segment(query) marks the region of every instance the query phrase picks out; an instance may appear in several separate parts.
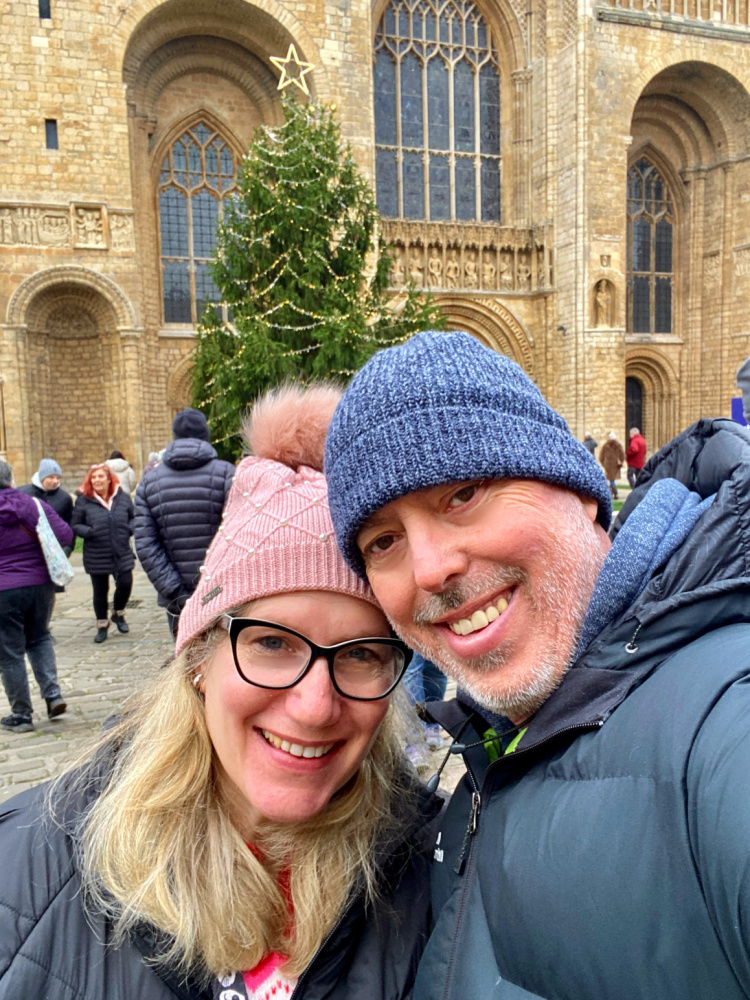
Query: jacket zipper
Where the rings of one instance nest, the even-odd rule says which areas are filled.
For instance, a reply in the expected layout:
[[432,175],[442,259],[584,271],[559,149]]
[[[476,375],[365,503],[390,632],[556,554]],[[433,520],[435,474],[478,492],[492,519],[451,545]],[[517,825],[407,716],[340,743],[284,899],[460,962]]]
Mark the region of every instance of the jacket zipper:
[[359,897],[359,892],[354,892],[348,904],[342,912],[334,925],[329,931],[308,965],[303,971],[298,980],[290,996],[289,1000],[294,1000],[300,996],[299,991],[309,977],[315,963],[330,941],[339,929]]
[[481,795],[474,774],[469,764],[465,759],[466,769],[473,787],[472,798],[472,805],[468,823],[461,849],[461,853],[454,869],[457,875],[463,875],[464,880],[455,923],[453,943],[447,969],[445,989],[443,995],[443,1000],[449,1000],[453,972],[459,940],[459,929],[462,921],[473,870],[474,853],[473,848],[473,839],[478,827],[479,816],[481,807]]
[[[473,872],[474,856],[474,836],[477,832],[481,806],[481,794],[468,761],[464,758],[468,775],[473,788],[471,810],[459,858],[454,870],[460,876],[463,872],[464,882],[458,907],[450,958],[447,969],[445,989],[443,993],[443,1000],[450,1000],[453,970],[460,938],[459,930],[461,925]],[[575,724],[558,731],[555,735],[581,730],[589,730],[601,728],[605,720],[602,719],[592,723]],[[535,748],[546,742],[546,739],[523,749],[517,750],[506,756],[511,758]],[[490,770],[506,758],[502,757],[488,765],[482,784],[482,792],[484,790]]]

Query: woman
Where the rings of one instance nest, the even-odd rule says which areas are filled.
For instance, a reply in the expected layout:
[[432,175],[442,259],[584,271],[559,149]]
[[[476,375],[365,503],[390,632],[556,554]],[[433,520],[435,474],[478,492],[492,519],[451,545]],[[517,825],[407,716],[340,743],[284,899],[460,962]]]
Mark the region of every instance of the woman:
[[618,493],[616,481],[620,475],[622,465],[625,460],[625,450],[617,438],[614,431],[610,431],[607,440],[601,448],[599,454],[599,460],[602,465],[609,484],[611,494],[613,499],[618,499]]
[[127,493],[132,496],[136,488],[136,478],[135,473],[131,466],[123,454],[119,450],[114,450],[104,464],[115,474],[123,490]]
[[[55,718],[65,713],[67,707],[58,683],[55,654],[49,629],[55,590],[36,531],[39,515],[37,504],[33,498],[13,487],[12,470],[6,462],[0,460],[0,671],[12,713],[0,720],[2,730],[19,733],[34,731],[32,707],[25,661],[27,654],[46,706],[48,718]],[[71,529],[48,504],[40,500],[42,509],[57,539],[63,546],[72,544],[73,536]]]
[[[426,934],[429,910],[427,849],[437,801],[420,788],[404,761],[396,689],[410,653],[393,635],[369,588],[346,567],[335,546],[322,473],[324,431],[339,393],[317,388],[283,391],[255,407],[248,441],[255,454],[239,464],[220,528],[207,554],[200,584],[182,612],[174,660],[114,727],[104,734],[96,751],[78,772],[60,780],[47,797],[55,820],[37,821],[45,809],[40,793],[0,809],[0,850],[9,879],[0,882],[0,936],[9,971],[0,977],[0,998],[51,995],[79,1000],[264,999],[401,1000],[408,995]],[[75,993],[47,992],[58,981],[75,984]],[[21,947],[35,962],[14,959]]]
[[120,486],[116,477],[106,465],[95,465],[90,468],[80,488],[80,493],[76,500],[71,525],[76,535],[83,538],[83,565],[91,579],[93,591],[93,603],[97,627],[94,643],[100,643],[108,639],[108,606],[109,576],[113,576],[115,580],[112,621],[122,634],[130,630],[125,618],[125,607],[132,591],[134,558],[130,542],[134,512],[132,499]]

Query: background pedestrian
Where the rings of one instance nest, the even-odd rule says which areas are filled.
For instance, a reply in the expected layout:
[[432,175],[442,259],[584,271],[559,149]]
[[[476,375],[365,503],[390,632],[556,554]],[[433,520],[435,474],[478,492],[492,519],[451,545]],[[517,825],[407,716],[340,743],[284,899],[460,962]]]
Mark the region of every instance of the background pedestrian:
[[647,448],[646,442],[637,427],[632,427],[629,432],[629,438],[628,447],[626,452],[627,466],[627,477],[631,490],[635,488],[637,478],[645,463],[645,459]]
[[116,475],[123,490],[131,496],[136,488],[136,478],[135,473],[131,466],[120,451],[114,450],[104,464]]
[[176,636],[181,611],[198,582],[205,553],[221,522],[225,499],[235,473],[235,466],[218,458],[210,442],[209,427],[204,413],[189,407],[177,414],[173,423],[174,440],[164,451],[161,464],[152,469],[139,485],[135,499],[135,543],[139,561],[157,592],[159,605],[166,609],[172,636]]
[[121,487],[110,468],[105,464],[91,467],[84,480],[74,507],[72,526],[76,534],[83,538],[83,564],[92,581],[94,611],[98,628],[93,642],[100,643],[107,639],[109,625],[108,616],[109,577],[113,575],[115,582],[112,619],[120,633],[127,633],[129,628],[125,620],[125,609],[132,590],[134,557],[130,541],[134,513],[132,499]]
[[591,432],[592,431],[587,431],[584,439],[582,443],[592,455],[595,455],[595,452],[598,445]]
[[73,508],[73,502],[69,493],[61,487],[62,475],[61,467],[54,459],[45,458],[40,461],[38,471],[32,475],[31,483],[17,487],[21,491],[48,504],[68,526],[71,522]]
[[[25,661],[27,654],[47,709],[48,717],[55,718],[67,711],[57,679],[56,662],[49,627],[55,591],[37,533],[37,525],[40,515],[36,501],[29,495],[14,488],[11,467],[0,460],[0,670],[12,713],[0,720],[3,730],[20,733],[33,731],[32,707]],[[73,531],[43,500],[41,506],[58,541],[65,547],[73,542]]]
[[620,475],[622,466],[625,460],[625,451],[613,430],[609,432],[608,439],[601,448],[599,454],[599,460],[604,469],[613,500],[618,498],[618,492],[616,482]]

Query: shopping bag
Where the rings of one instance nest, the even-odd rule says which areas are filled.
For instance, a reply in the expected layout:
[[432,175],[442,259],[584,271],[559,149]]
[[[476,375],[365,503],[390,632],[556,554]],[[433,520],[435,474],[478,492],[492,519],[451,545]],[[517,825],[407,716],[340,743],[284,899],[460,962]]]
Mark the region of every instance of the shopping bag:
[[74,577],[74,570],[65,554],[50,525],[40,501],[35,499],[39,514],[36,530],[51,580],[59,586],[64,586],[72,581]]

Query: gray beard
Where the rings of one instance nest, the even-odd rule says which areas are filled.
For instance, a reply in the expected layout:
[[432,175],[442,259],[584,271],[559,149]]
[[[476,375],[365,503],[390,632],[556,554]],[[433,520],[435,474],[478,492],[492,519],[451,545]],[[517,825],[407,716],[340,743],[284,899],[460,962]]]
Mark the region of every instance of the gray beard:
[[466,578],[439,594],[430,595],[413,618],[416,626],[428,625],[473,599],[523,583],[530,596],[534,619],[544,626],[546,616],[555,615],[555,629],[548,634],[550,640],[542,650],[536,663],[529,665],[521,682],[517,679],[513,683],[503,677],[502,668],[512,660],[515,650],[511,637],[502,647],[470,659],[460,659],[444,646],[435,648],[414,636],[402,634],[403,638],[457,682],[476,702],[490,710],[516,720],[525,719],[534,714],[556,689],[573,662],[578,640],[604,556],[603,552],[580,503],[576,500],[571,506],[571,517],[554,541],[554,553],[548,567],[532,585],[527,573],[518,567],[502,567]]

